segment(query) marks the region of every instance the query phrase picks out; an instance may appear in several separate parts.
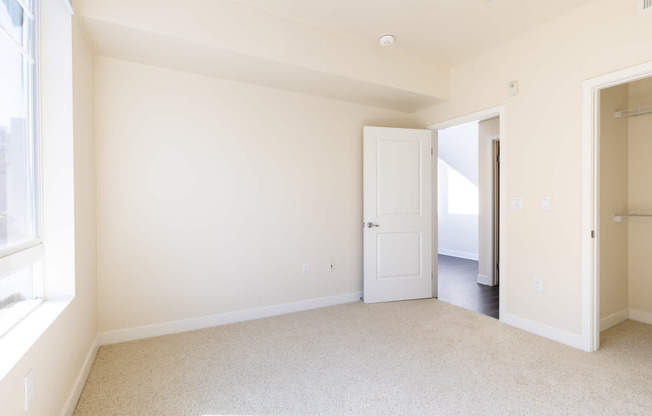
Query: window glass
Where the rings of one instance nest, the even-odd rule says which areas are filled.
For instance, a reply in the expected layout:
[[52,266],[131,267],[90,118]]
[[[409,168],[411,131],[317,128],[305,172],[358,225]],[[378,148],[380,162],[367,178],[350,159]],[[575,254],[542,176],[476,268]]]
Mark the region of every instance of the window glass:
[[0,329],[14,323],[5,318],[10,315],[15,322],[15,314],[10,311],[25,309],[16,305],[42,297],[41,273],[36,273],[37,266],[33,263],[20,264],[14,259],[17,253],[39,243],[38,208],[37,153],[35,119],[35,40],[36,36],[34,14],[23,7],[32,7],[33,2],[26,0],[0,0],[0,262],[11,263],[13,267],[0,269],[0,319]]
[[32,66],[13,45],[10,45],[6,37],[0,37],[0,89],[3,93],[0,97],[0,249],[22,242],[33,240],[36,236],[33,148],[30,120],[31,92],[30,85]]

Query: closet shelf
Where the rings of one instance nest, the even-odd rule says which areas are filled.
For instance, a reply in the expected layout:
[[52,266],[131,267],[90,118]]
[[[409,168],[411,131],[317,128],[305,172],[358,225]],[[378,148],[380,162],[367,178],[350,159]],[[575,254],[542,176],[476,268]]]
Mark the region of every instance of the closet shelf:
[[632,109],[628,109],[619,111],[615,111],[614,114],[615,118],[629,117],[636,116],[644,115],[652,113],[652,106],[644,106],[646,107],[641,107]]
[[624,218],[637,217],[643,218],[648,217],[652,218],[652,214],[640,214],[632,213],[630,214],[615,214],[614,217],[614,221],[617,222],[621,222],[623,217]]

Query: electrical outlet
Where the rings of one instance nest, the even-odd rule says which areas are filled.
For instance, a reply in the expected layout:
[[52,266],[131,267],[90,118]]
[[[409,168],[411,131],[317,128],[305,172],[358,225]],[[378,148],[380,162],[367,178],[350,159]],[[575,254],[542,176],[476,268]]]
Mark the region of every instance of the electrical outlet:
[[24,398],[25,410],[28,410],[33,400],[34,394],[34,380],[33,369],[30,369],[28,373],[25,375],[24,382]]
[[302,266],[302,273],[303,275],[307,275],[309,272],[309,265],[308,263],[304,263]]
[[542,291],[543,288],[542,279],[538,278],[534,278],[533,285],[534,291]]

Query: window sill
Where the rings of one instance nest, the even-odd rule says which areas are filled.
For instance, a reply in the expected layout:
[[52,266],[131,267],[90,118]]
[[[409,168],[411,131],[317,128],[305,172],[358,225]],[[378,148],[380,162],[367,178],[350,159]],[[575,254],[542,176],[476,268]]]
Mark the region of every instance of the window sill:
[[2,380],[15,366],[51,325],[61,314],[72,301],[72,297],[67,299],[49,300],[45,300],[38,306],[27,316],[0,338],[0,380]]
[[31,300],[21,301],[7,308],[0,309],[0,340],[3,335],[9,332],[14,326],[18,324],[38,307],[42,303],[42,299],[35,299]]

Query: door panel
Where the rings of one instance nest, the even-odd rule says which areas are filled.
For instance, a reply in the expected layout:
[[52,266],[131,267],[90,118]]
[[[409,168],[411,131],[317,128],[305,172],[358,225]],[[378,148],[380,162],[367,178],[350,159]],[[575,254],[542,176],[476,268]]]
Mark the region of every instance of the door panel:
[[422,233],[377,233],[377,279],[400,278],[420,278],[421,272],[421,257],[422,245],[421,241],[422,237]]
[[421,208],[420,175],[420,142],[416,140],[399,140],[377,139],[377,182],[378,186],[377,205],[378,215],[411,214],[420,214]]
[[432,131],[422,130],[364,127],[364,170],[363,174],[364,196],[364,299],[365,303],[424,298],[432,297],[432,263],[434,250],[432,200]]

